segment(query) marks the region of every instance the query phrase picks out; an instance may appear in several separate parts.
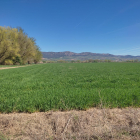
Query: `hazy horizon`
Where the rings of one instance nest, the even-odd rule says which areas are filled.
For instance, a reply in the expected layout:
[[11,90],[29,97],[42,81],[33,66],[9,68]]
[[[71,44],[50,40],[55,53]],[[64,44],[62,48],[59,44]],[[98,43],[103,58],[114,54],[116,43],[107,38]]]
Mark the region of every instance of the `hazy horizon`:
[[[89,53],[102,54],[109,54],[118,56],[121,54],[116,54],[106,53],[102,53],[90,52],[78,52],[81,53]],[[43,52],[51,52],[55,53],[64,52],[70,52],[75,53],[77,52],[69,51],[40,51]],[[140,56],[140,55],[130,55],[133,56]],[[122,56],[126,56],[128,54],[124,55],[121,55]]]

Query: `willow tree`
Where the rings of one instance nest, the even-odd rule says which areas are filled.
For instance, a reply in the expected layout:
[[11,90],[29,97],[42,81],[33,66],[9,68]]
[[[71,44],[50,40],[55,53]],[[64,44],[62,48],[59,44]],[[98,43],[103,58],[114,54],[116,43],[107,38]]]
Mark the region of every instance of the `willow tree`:
[[42,57],[42,52],[41,54],[40,49],[37,45],[36,48],[34,59],[34,63],[36,64],[40,61]]
[[30,38],[24,33],[23,29],[19,27],[18,30],[18,40],[20,51],[19,52],[21,60],[23,64],[30,63],[34,62],[33,61],[33,57],[35,56],[35,48],[34,44]]
[[8,27],[7,28],[3,27],[0,27],[0,64],[13,64],[13,60],[17,57],[15,56],[19,56],[20,58],[19,49],[19,44],[17,40],[18,40],[18,30],[16,28],[12,28]]
[[23,29],[19,27],[19,28],[1,27],[0,28],[0,64],[14,64],[18,63],[22,64],[31,63],[37,63],[41,60],[42,56],[42,55],[38,46],[37,46],[34,38],[30,38],[26,33],[24,33]]
[[35,49],[34,48],[35,54],[33,58],[34,63],[36,64],[41,60],[42,56],[42,54],[40,50],[39,46],[37,46],[36,41],[36,39],[32,37],[30,39],[34,45]]

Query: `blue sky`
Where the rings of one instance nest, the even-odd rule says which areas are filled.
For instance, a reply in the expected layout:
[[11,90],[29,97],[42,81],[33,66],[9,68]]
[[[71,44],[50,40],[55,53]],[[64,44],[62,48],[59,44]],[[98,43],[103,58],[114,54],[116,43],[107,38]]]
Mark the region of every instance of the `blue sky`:
[[27,34],[31,37],[37,38],[36,39],[37,46],[38,44],[42,51],[51,51],[56,52],[63,51],[82,52],[105,53],[117,54],[126,55],[128,54],[133,55],[140,55],[140,0],[0,0],[0,26],[22,27]]

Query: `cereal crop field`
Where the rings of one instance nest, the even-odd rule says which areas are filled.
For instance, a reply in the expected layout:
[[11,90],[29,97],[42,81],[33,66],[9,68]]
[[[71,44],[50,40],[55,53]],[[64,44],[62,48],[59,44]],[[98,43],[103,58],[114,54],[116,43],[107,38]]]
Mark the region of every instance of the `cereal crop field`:
[[107,108],[113,108],[120,107],[118,108],[127,107],[140,107],[140,63],[55,63],[45,64],[33,65],[29,67],[21,67],[14,69],[8,69],[0,70],[0,112],[6,112],[4,113],[15,112],[36,112],[54,110],[70,110],[74,109],[79,110],[85,110],[92,107],[99,107],[103,106]]

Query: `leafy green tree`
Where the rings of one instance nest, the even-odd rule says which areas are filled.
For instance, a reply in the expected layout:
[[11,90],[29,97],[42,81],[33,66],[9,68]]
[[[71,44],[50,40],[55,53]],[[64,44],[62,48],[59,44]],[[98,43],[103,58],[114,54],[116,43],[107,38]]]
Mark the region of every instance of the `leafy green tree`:
[[[17,43],[18,35],[17,29],[13,28],[13,29],[9,27],[5,28],[4,27],[0,27],[0,64],[6,64],[5,61],[7,60],[11,60],[15,59],[16,56],[20,56],[18,52],[19,52],[19,44]],[[11,62],[10,62],[11,64],[13,63]]]
[[36,47],[36,50],[34,58],[34,63],[37,64],[42,58],[42,52],[41,54],[40,49],[37,45]]
[[22,64],[21,59],[19,56],[15,56],[17,57],[13,60],[13,64],[15,65],[18,64]]
[[9,65],[16,64],[20,64],[33,63],[33,62],[37,63],[41,60],[42,56],[42,52],[41,54],[39,47],[37,46],[34,38],[29,38],[28,36],[21,27],[15,28],[5,27],[1,27],[0,25],[0,64],[11,64]]
[[20,46],[20,50],[19,53],[21,57],[22,63],[23,64],[29,63],[33,62],[33,58],[35,55],[35,53],[36,49],[35,51],[36,47],[33,45],[35,44],[31,38],[27,38],[29,37],[24,33],[24,30],[20,27],[18,27],[18,42]]

